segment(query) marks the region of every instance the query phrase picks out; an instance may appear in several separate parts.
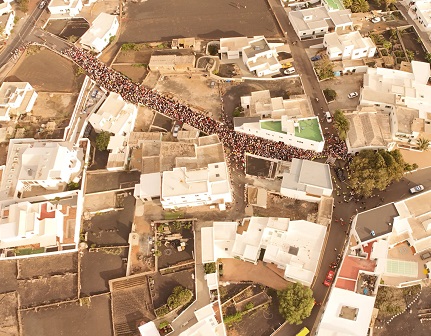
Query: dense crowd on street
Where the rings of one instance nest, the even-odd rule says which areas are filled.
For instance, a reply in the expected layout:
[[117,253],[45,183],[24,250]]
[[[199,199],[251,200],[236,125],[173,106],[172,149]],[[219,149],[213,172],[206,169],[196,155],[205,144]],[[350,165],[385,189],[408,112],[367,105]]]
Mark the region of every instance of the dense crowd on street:
[[[79,48],[73,47],[62,52],[62,53],[70,58],[85,71],[90,78],[109,91],[119,93],[125,100],[135,104],[141,104],[149,107],[169,117],[192,126],[207,134],[217,134],[222,142],[228,149],[230,163],[242,168],[245,164],[244,152],[264,157],[274,158],[290,162],[292,158],[313,159],[320,155],[313,151],[300,149],[280,142],[275,142],[251,135],[237,132],[230,128],[224,123],[219,122],[211,118],[193,110],[188,106],[170,98],[166,97],[155,91],[138,85],[122,74],[110,68],[91,54]],[[334,142],[338,147],[335,149],[339,156],[344,149],[339,144]]]

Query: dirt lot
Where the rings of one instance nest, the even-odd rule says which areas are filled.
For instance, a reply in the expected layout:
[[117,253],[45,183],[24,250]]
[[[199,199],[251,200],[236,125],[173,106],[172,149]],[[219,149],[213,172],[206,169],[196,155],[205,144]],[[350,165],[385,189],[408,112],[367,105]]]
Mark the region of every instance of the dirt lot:
[[17,292],[9,292],[11,293],[2,294],[1,296],[0,315],[1,313],[0,326],[0,335],[15,336],[19,335],[18,331],[17,310],[17,304],[18,306],[17,297]]
[[44,308],[36,310],[21,311],[22,332],[22,336],[46,336],[71,335],[90,336],[99,335],[108,336],[113,335],[110,308],[111,307],[109,294],[104,296],[92,297],[90,307],[83,305],[82,307],[77,303],[70,303],[62,304],[57,307]]
[[149,131],[150,126],[154,116],[154,111],[148,108],[143,106],[139,106],[138,108],[138,112],[137,117],[135,122],[134,131],[137,132],[145,131]]
[[425,55],[426,57],[426,52],[422,44],[423,43],[418,43],[418,36],[413,27],[403,30],[401,36],[402,40],[406,49],[415,52],[415,55],[414,60],[424,62],[426,62]]
[[57,275],[46,278],[27,280],[18,280],[18,293],[20,296],[20,303],[22,308],[27,307],[32,307],[44,304],[63,301],[69,299],[73,299],[77,298],[77,274],[69,274],[65,275]]
[[137,83],[142,83],[142,82],[145,78],[148,72],[146,67],[140,64],[123,64],[121,65],[115,64],[111,67],[115,70],[121,73],[132,80],[133,81]]
[[212,1],[184,0],[168,0],[163,2],[149,1],[136,3],[128,2],[126,8],[127,13],[125,19],[126,24],[122,25],[120,37],[120,42],[168,41],[176,37],[187,37],[191,36],[209,39],[217,39],[221,37],[251,36],[262,35],[269,37],[274,37],[279,35],[274,19],[268,9],[267,1],[262,0],[248,1],[244,7],[238,9],[233,1],[227,0]]
[[17,264],[16,260],[4,260],[0,261],[0,293],[4,293],[16,290],[17,286],[18,286],[17,281]]
[[151,130],[155,131],[164,132],[170,132],[172,129],[174,125],[174,120],[160,113],[156,113],[152,122],[151,129]]
[[45,29],[47,31],[62,38],[66,39],[69,37],[74,36],[77,38],[81,37],[89,28],[89,23],[85,19],[79,18],[74,18],[70,19],[59,19],[49,20],[49,21]]
[[24,81],[28,82],[34,87],[37,92],[45,91],[52,92],[78,92],[84,79],[84,75],[76,76],[76,66],[69,61],[53,52],[42,47],[32,48],[27,49],[27,53],[23,56],[8,75],[5,81]]
[[122,254],[118,255],[108,254],[102,251],[96,252],[86,252],[82,258],[81,263],[81,293],[88,295],[92,295],[109,291],[109,280],[125,276],[126,272],[126,266],[121,259],[127,257],[128,253],[128,249],[123,249]]
[[92,193],[123,188],[132,187],[137,183],[139,183],[139,179],[140,173],[135,171],[130,172],[100,172],[89,174],[87,178],[86,193]]
[[185,230],[183,229],[181,233],[183,239],[188,239],[186,246],[184,251],[178,251],[174,246],[170,245],[165,246],[164,243],[165,243],[162,239],[162,245],[158,248],[162,254],[158,259],[158,267],[163,268],[171,266],[189,260],[193,260],[194,241],[193,237],[193,233],[189,230]]
[[180,100],[186,101],[188,105],[197,109],[203,112],[209,112],[209,115],[213,115],[219,118],[221,103],[217,86],[213,88],[210,87],[211,80],[201,75],[192,75],[190,79],[188,75],[170,75],[164,76],[164,80],[157,83],[155,89],[162,93],[168,94],[172,94]]
[[77,253],[65,253],[67,254],[62,254],[40,257],[36,258],[18,259],[18,279],[29,279],[41,276],[45,277],[57,274],[73,273],[77,273]]

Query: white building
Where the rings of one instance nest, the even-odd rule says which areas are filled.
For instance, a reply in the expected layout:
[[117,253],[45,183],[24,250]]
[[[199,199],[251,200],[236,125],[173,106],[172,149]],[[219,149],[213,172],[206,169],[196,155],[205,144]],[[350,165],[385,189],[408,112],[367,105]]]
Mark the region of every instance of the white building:
[[274,47],[273,49],[264,37],[260,37],[249,42],[247,46],[243,48],[242,53],[242,58],[244,63],[247,67],[250,72],[254,72],[258,77],[274,74],[279,72],[279,71],[282,66],[279,62],[277,56],[278,54]]
[[359,31],[355,31],[349,33],[340,35],[336,32],[325,34],[323,44],[327,48],[326,52],[330,60],[354,60],[364,58],[373,58],[376,52],[376,47],[370,37],[362,37]]
[[83,7],[83,5],[82,0],[51,0],[48,6],[48,9],[51,14],[56,15],[63,15],[66,17],[71,16],[69,17],[73,17],[79,14]]
[[97,112],[92,114],[89,119],[89,121],[97,133],[98,132],[106,131],[113,134],[127,136],[133,129],[137,113],[137,108],[135,105],[125,102],[119,94],[111,92],[107,98],[100,107]]
[[291,281],[299,281],[308,287],[312,284],[326,233],[326,226],[302,220],[291,221],[287,218],[274,218],[253,217],[243,220],[243,225],[248,225],[247,230],[240,234],[236,233],[237,222],[214,222],[213,228],[202,228],[202,262],[213,262],[220,258],[232,258],[237,257],[244,261],[257,263],[261,250],[265,250],[263,261],[275,264],[279,268],[284,270],[284,278]]
[[160,197],[161,189],[161,174],[158,172],[154,173],[141,174],[140,179],[140,183],[135,185],[134,193],[134,197],[141,200],[143,202],[148,202],[155,198]]
[[[398,70],[382,68],[368,68],[367,72],[364,76],[364,82],[360,97],[360,105],[365,106],[372,106],[378,111],[386,112],[390,114],[393,132],[396,140],[406,142],[414,138],[419,135],[421,130],[429,131],[431,120],[429,113],[431,110],[431,86],[428,85],[428,81],[431,75],[430,64],[425,62],[411,61],[412,73]],[[418,112],[414,116],[414,110]],[[419,125],[422,121],[422,127]]]
[[92,23],[90,28],[82,36],[80,40],[80,44],[84,47],[88,48],[97,52],[101,52],[110,42],[110,38],[116,35],[119,27],[117,16],[104,13],[100,13],[97,17]]
[[227,167],[225,162],[218,162],[220,163],[209,164],[207,168],[195,170],[189,170],[184,167],[175,168],[171,171],[164,171],[162,179],[161,198],[162,206],[166,209],[173,209],[182,207],[195,206],[210,204],[217,204],[223,211],[226,203],[232,202],[232,198],[231,189]]
[[3,171],[0,192],[0,199],[15,198],[20,198],[25,197],[22,193],[31,191],[32,187],[39,187],[48,190],[56,190],[61,186],[70,182],[72,178],[76,177],[81,170],[82,166],[78,150],[72,147],[71,143],[61,142],[37,141],[30,139],[24,140],[10,140],[6,165]]
[[281,186],[280,193],[284,196],[307,201],[320,202],[321,196],[331,196],[333,188],[332,183],[330,169],[330,165],[312,161],[293,158],[289,172],[283,174],[283,178]]
[[181,336],[226,336],[226,331],[222,319],[220,306],[216,310],[214,306],[219,305],[218,301],[215,302],[210,304],[199,309],[194,312],[196,318],[198,322],[184,331],[179,334]]
[[255,116],[259,116],[262,118],[268,118],[279,119],[284,115],[291,117],[306,117],[314,115],[309,100],[305,97],[299,97],[284,99],[281,97],[271,97],[269,90],[253,91],[250,96],[241,96],[241,105],[244,110],[246,115]]
[[291,24],[300,40],[311,38],[323,37],[326,34],[332,31],[343,31],[350,28],[353,32],[353,24],[351,18],[351,12],[349,9],[334,11],[329,11],[323,6],[294,11],[290,11],[288,15]]
[[15,24],[15,13],[16,12],[13,11],[6,13],[0,15],[0,27],[1,31],[0,40],[4,40],[8,39],[10,35]]
[[277,142],[281,141],[288,145],[290,145],[307,150],[311,150],[322,153],[325,143],[321,128],[317,117],[292,119],[285,115],[284,115],[278,120],[270,120],[272,119],[259,120],[259,118],[234,118],[234,129],[239,132],[253,135]]
[[2,15],[12,12],[12,8],[9,1],[3,1],[0,5],[0,15]]
[[412,18],[418,20],[419,24],[425,29],[423,30],[431,31],[431,0],[418,0],[414,1],[410,1],[409,4],[410,5],[409,14]]
[[378,149],[393,150],[396,144],[393,139],[393,135],[391,131],[391,114],[383,112],[376,111],[374,107],[363,107],[360,111],[356,111],[349,113],[343,113],[349,122],[350,127],[347,133],[346,143],[349,153],[354,153],[366,149],[370,149],[374,150]]
[[18,116],[27,113],[31,111],[33,107],[38,95],[31,85],[27,82],[3,82],[0,87],[0,121],[9,121],[11,116]]

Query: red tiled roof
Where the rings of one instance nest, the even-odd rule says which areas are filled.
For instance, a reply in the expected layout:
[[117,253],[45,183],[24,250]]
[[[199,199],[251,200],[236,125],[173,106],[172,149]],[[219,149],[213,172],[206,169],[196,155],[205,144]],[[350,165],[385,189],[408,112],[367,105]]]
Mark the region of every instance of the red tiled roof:
[[358,257],[346,256],[342,264],[339,276],[345,278],[356,280],[360,270],[363,270],[371,272],[375,269],[376,265],[375,261],[371,261],[367,259],[359,258]]
[[344,279],[338,278],[336,282],[335,287],[352,291],[355,291],[355,284],[356,284],[355,280]]
[[43,203],[40,210],[39,218],[37,219],[42,220],[43,220],[47,218],[55,218],[55,211],[52,211],[48,212],[47,205],[47,203]]

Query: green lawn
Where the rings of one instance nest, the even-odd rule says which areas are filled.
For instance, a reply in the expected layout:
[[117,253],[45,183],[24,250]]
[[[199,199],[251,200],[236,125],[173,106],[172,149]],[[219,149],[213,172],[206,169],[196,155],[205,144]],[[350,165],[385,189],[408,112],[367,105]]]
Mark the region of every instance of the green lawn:
[[345,9],[342,0],[325,0],[329,7],[335,10],[341,10]]
[[17,257],[18,256],[29,255],[33,254],[37,254],[44,253],[45,252],[45,248],[31,249],[33,248],[23,248],[21,249],[17,249],[15,252]]
[[299,120],[299,127],[295,127],[295,136],[298,137],[307,139],[319,142],[323,140],[323,136],[322,136],[318,122],[316,118],[312,119]]
[[286,132],[282,131],[282,126],[281,121],[263,121],[265,122],[261,122],[261,128],[276,132],[286,134]]

